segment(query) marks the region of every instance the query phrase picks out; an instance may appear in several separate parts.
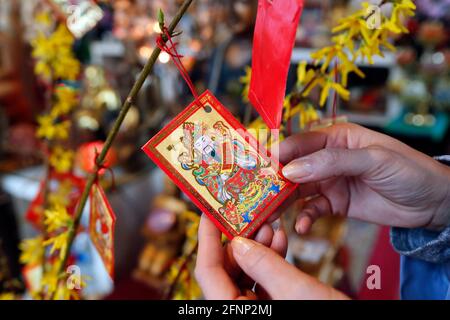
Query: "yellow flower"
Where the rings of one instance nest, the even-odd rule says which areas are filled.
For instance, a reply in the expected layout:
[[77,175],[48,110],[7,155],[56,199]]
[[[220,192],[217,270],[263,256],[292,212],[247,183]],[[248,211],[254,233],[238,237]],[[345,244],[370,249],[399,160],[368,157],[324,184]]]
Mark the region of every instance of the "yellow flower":
[[44,61],[38,61],[35,66],[34,69],[36,74],[41,76],[41,77],[45,79],[49,79],[51,77],[52,73],[50,65]]
[[61,86],[56,89],[55,93],[57,101],[53,107],[51,112],[54,117],[58,117],[59,116],[64,115],[72,111],[73,107],[77,105],[78,101],[77,91],[69,87],[65,86]]
[[71,193],[72,189],[72,182],[68,179],[66,179],[59,183],[57,190],[56,190],[48,195],[48,201],[51,206],[61,206],[66,207],[69,205],[70,201],[69,194]]
[[[61,281],[56,289],[56,291],[54,297],[55,300],[80,300],[81,298],[81,290],[87,286],[87,280],[90,278],[86,276],[79,276],[76,280],[77,284],[79,285],[78,290],[75,286],[71,288],[68,284],[69,279],[63,279],[66,281]],[[69,276],[74,278],[74,275]]]
[[68,238],[69,234],[67,230],[54,237],[51,237],[47,240],[43,242],[44,246],[51,246],[50,253],[52,255],[55,251],[59,251],[59,258],[62,259],[66,253],[67,249],[68,242]]
[[379,56],[383,57],[384,56],[380,49],[379,41],[378,39],[374,39],[370,42],[360,46],[360,47],[356,52],[356,56],[359,56],[363,58],[363,59],[367,58],[369,64],[373,64],[374,62],[373,57],[378,55]]
[[0,300],[15,300],[15,298],[16,298],[14,293],[0,293]]
[[40,264],[42,260],[44,253],[44,249],[43,240],[42,236],[39,236],[35,238],[26,239],[21,242],[19,246],[21,251],[20,259],[20,263],[28,265],[36,264]]
[[52,139],[55,135],[54,122],[55,120],[53,116],[49,115],[42,115],[44,116],[39,116],[37,120],[39,125],[39,127],[37,131],[37,135],[39,138],[43,138]]
[[239,82],[244,85],[244,88],[242,92],[242,98],[245,103],[249,102],[248,96],[249,94],[250,85],[251,75],[251,71],[252,71],[251,67],[247,66],[245,68],[245,76],[240,77]]
[[43,11],[39,13],[35,16],[35,21],[39,24],[46,26],[50,26],[52,22],[50,14],[46,11]]
[[80,71],[80,65],[79,61],[75,59],[72,50],[74,40],[73,36],[64,24],[60,24],[57,28],[55,32],[48,37],[44,33],[39,32],[36,37],[31,43],[33,48],[32,55],[37,61],[35,68],[35,73],[47,79],[54,78],[59,78],[71,80],[75,80],[77,78]]
[[60,278],[57,273],[56,266],[52,266],[52,268],[46,272],[43,276],[41,280],[41,288],[46,288],[47,292],[52,293],[57,289]]
[[57,230],[61,228],[67,227],[72,223],[72,219],[68,213],[66,208],[62,206],[59,205],[47,210],[46,209],[44,213],[45,217],[44,222],[47,227],[47,232],[52,232]]
[[178,275],[178,280],[176,284],[176,290],[172,298],[175,300],[192,300],[201,298],[202,293],[193,275],[192,269],[193,269],[192,263],[188,264],[187,268],[180,270],[180,266],[183,260],[179,259],[179,260],[175,262],[169,270],[167,275],[167,279],[169,283],[173,283]]
[[332,33],[337,33],[345,31],[345,35],[348,40],[353,39],[360,35],[361,35],[368,40],[367,36],[369,31],[366,21],[364,18],[365,12],[366,12],[364,4],[363,5],[364,9],[362,9],[351,15],[340,20],[338,25],[332,29]]
[[37,130],[37,136],[40,138],[44,138],[49,140],[58,139],[67,139],[69,134],[70,122],[69,120],[63,121],[64,122],[55,123],[56,119],[51,115],[47,115],[39,116],[37,120],[39,126]]
[[58,60],[53,60],[55,61],[51,64],[54,70],[54,77],[59,78],[71,80],[76,80],[80,71],[80,63],[73,57],[68,55],[64,56],[64,55],[58,58]]
[[[325,80],[325,75],[321,73],[314,72],[310,75],[307,74],[307,76],[304,82],[307,82],[309,84],[307,88],[305,89],[304,90],[302,96],[305,97],[309,96],[309,95],[314,88],[318,85],[321,85]],[[307,80],[308,78],[308,81],[306,81]]]
[[35,58],[47,60],[47,59],[52,52],[51,53],[52,48],[52,44],[42,31],[39,31],[37,35],[31,42],[31,44],[33,48],[32,52],[32,56]]
[[52,167],[59,173],[67,173],[72,168],[74,156],[74,152],[70,150],[64,150],[62,147],[58,146],[52,150],[49,160]]
[[357,74],[360,78],[365,78],[365,74],[357,67],[355,63],[352,62],[347,60],[347,62],[341,63],[338,64],[338,70],[341,76],[341,82],[342,86],[347,87],[348,81],[348,75],[353,72]]
[[59,285],[58,286],[54,296],[54,300],[80,300],[80,291],[75,289],[71,289],[65,284],[67,283],[63,283]]
[[[299,68],[302,68],[304,66],[300,65],[299,67],[298,73],[299,77],[297,80],[297,82],[298,86],[305,85],[309,83],[313,80],[316,76],[317,71],[313,69],[309,69],[305,72]],[[308,94],[304,95],[305,96]]]
[[306,76],[307,61],[301,61],[298,66],[297,69],[297,84],[302,84]]
[[338,57],[342,57],[344,54],[342,50],[343,49],[341,45],[332,45],[334,46],[329,46],[321,49],[311,54],[311,58],[312,58],[318,61],[322,61],[321,72],[325,72],[329,66],[333,58]]
[[50,37],[55,46],[60,46],[63,48],[71,48],[74,42],[74,37],[65,24],[61,23],[62,24],[59,24],[55,32]]
[[329,90],[334,89],[344,100],[348,100],[350,96],[350,92],[346,89],[340,84],[332,81],[328,79],[320,83],[322,87],[322,89],[320,97],[320,106],[324,105],[329,95]]
[[303,130],[306,126],[308,124],[319,119],[319,116],[315,108],[309,103],[299,103],[298,105],[293,107],[291,110],[290,117],[294,117],[298,114],[299,124],[299,128]]

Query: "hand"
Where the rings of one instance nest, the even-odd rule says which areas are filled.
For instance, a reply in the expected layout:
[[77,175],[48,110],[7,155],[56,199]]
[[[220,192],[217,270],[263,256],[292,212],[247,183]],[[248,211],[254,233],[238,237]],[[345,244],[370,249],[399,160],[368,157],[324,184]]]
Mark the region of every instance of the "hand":
[[[221,239],[221,233],[207,217],[203,215],[201,219],[199,230],[199,247],[195,275],[206,299],[255,299],[260,298],[265,299],[269,298],[278,299],[345,299],[345,296],[332,288],[324,285],[314,278],[303,273],[285,261],[284,257],[287,247],[287,239],[283,230],[279,229],[275,233],[269,225],[264,225],[259,231],[254,241],[237,237],[229,244],[222,246]],[[256,290],[252,290],[257,282]]]
[[301,198],[314,197],[306,201],[304,208],[297,218],[296,229],[299,233],[306,233],[317,218],[327,215],[341,215],[385,225],[411,228],[422,227],[437,230],[445,228],[450,220],[450,169],[431,158],[390,137],[353,124],[337,124],[327,128],[290,137],[280,144],[280,162],[288,164],[283,169],[283,174],[292,181],[300,184],[297,195]]

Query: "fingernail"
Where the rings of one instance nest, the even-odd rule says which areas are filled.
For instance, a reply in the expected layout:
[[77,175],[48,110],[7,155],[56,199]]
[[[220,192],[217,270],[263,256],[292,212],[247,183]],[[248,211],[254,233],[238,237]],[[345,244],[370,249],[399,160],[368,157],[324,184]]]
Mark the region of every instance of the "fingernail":
[[286,166],[283,168],[282,172],[285,177],[291,180],[296,180],[310,176],[313,172],[312,165],[308,162],[304,160],[298,160],[290,163]]
[[234,252],[235,252],[239,255],[245,255],[254,245],[250,240],[240,237],[236,237],[232,240],[231,244],[233,251]]

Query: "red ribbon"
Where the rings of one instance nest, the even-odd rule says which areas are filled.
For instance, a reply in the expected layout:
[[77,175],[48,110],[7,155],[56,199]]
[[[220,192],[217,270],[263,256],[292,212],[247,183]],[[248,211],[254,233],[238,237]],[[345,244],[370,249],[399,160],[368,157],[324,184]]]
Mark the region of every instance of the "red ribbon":
[[114,190],[116,189],[115,177],[113,169],[107,165],[103,164],[105,163],[99,164],[98,161],[99,153],[97,149],[95,147],[95,153],[94,164],[98,166],[97,175],[96,179],[97,181],[100,174],[100,171],[105,170],[109,172],[111,176],[111,189]]
[[252,58],[252,71],[248,98],[270,129],[279,129],[282,119],[283,102],[285,97],[286,89],[286,84],[296,33],[303,7],[304,0],[259,0],[257,16],[254,32]]
[[[179,54],[176,48],[178,44],[177,42],[173,42],[172,38],[167,28],[165,26],[156,41],[157,46],[164,52],[170,55],[175,65],[179,71],[184,80],[188,86],[196,101],[199,105],[203,105],[200,101],[194,85],[188,73],[181,60],[183,57],[183,55]],[[163,34],[167,38],[167,43],[163,38]]]

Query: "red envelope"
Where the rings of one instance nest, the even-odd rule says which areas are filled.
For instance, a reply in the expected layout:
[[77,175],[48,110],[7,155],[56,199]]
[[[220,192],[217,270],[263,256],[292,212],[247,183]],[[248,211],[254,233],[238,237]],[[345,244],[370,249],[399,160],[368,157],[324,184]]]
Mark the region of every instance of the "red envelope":
[[257,17],[254,34],[252,58],[252,73],[249,94],[249,100],[259,113],[270,129],[278,129],[281,123],[283,103],[286,89],[286,83],[296,32],[303,7],[303,0],[259,0]]
[[202,105],[194,102],[189,106],[148,142],[143,148],[147,154],[202,211],[208,215],[220,230],[231,239],[235,236],[250,237],[273,212],[281,205],[297,186],[284,178],[281,173],[281,165],[257,141],[210,92],[206,91],[198,98]]
[[107,271],[112,279],[114,279],[114,247],[115,227],[116,217],[110,204],[103,190],[100,185],[97,183],[93,185],[90,196],[90,208],[91,206],[90,214],[89,231],[91,239],[98,252],[101,257]]

